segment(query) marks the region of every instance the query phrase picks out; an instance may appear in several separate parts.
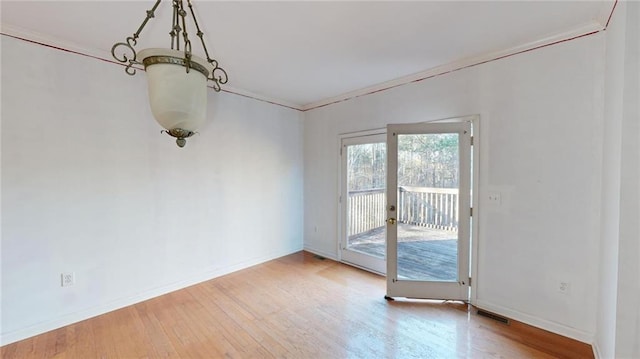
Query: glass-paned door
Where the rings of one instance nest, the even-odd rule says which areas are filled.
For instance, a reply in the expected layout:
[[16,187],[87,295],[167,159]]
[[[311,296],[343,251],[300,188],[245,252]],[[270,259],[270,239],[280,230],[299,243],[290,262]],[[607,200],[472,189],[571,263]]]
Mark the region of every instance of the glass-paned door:
[[386,234],[385,230],[386,178],[386,137],[383,133],[342,139],[341,158],[342,181],[341,206],[342,219],[341,248],[341,260],[365,269],[382,274],[386,273]]
[[387,125],[388,159],[387,186],[387,297],[429,298],[463,300],[469,299],[470,199],[471,124],[467,122],[435,123]]

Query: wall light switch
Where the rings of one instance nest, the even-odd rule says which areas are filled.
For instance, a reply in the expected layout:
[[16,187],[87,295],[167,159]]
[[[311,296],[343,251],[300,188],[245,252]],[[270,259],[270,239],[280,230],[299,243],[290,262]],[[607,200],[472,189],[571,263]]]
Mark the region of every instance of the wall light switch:
[[72,272],[61,273],[61,285],[62,287],[71,286],[75,284],[75,274],[76,273]]

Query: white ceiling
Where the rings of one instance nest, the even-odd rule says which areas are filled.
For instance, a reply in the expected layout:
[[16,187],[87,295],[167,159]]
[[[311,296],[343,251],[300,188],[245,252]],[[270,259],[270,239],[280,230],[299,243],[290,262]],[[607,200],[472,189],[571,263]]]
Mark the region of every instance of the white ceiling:
[[[375,89],[382,83],[451,64],[488,58],[600,29],[605,25],[613,5],[611,1],[542,1],[402,2],[357,1],[353,2],[287,2],[201,1],[193,0],[210,51],[230,76],[228,85],[231,90],[303,109],[323,104],[354,93]],[[113,43],[122,41],[136,30],[154,0],[109,2],[105,1],[1,1],[2,32],[110,59],[110,50]],[[137,48],[169,46],[171,1],[164,0],[142,33]],[[201,53],[201,47],[194,41],[194,53]]]

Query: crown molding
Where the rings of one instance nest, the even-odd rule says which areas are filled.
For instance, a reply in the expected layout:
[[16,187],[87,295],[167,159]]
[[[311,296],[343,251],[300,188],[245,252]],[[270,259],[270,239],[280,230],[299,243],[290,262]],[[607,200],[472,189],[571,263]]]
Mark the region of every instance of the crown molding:
[[272,97],[260,94],[253,93],[253,92],[225,85],[220,91],[223,92],[245,97],[259,101],[264,102],[298,111],[303,111],[303,107],[298,104],[286,101]]
[[597,15],[595,20],[600,23],[604,30],[608,25],[611,17],[614,11],[618,1],[616,0],[602,0],[601,8]]
[[[423,71],[367,87],[345,93],[307,104],[301,105],[280,99],[229,86],[225,86],[221,91],[300,111],[306,111],[349,100],[355,98],[405,85],[466,68],[508,57],[518,54],[585,36],[604,30],[616,1],[605,2],[597,19],[577,28],[523,44],[502,50],[469,57]],[[95,58],[121,65],[112,59],[110,53],[93,48],[84,47],[69,41],[2,23],[1,29],[4,34],[58,49]]]
[[100,59],[111,62],[117,63],[117,61],[113,60],[110,53],[93,48],[88,48],[66,40],[49,35],[36,32],[12,25],[4,24],[4,22],[1,26],[2,33],[20,39],[62,50]]
[[[123,65],[112,58],[111,53],[93,48],[84,47],[72,42],[48,35],[39,33],[3,23],[0,28],[2,33],[11,37],[34,43],[43,46],[47,46],[55,49],[93,58],[119,65]],[[253,92],[229,86],[226,86],[220,91],[272,104],[299,111],[302,111],[302,107],[298,104],[293,103],[272,97],[254,93]]]
[[[506,49],[465,58],[423,71],[346,93],[302,106],[302,111],[307,111],[382,91],[405,85],[470,67],[501,59],[540,48],[567,41],[592,34],[604,30],[604,25],[599,22],[594,20],[584,25],[574,29],[545,37],[541,39],[533,41]],[[609,14],[605,15],[608,19]]]

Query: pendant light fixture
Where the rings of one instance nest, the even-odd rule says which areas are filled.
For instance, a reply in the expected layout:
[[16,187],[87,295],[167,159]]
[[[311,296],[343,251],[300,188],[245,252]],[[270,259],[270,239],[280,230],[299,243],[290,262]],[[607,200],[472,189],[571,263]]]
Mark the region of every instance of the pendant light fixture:
[[[111,51],[113,58],[122,63],[126,63],[125,72],[130,75],[135,75],[137,69],[132,66],[140,63],[144,66],[148,79],[148,92],[151,109],[156,120],[165,130],[161,131],[176,138],[176,142],[179,147],[184,147],[187,138],[193,135],[206,118],[207,96],[207,82],[212,80],[212,88],[219,93],[221,84],[227,83],[227,74],[209,54],[204,41],[204,34],[199,27],[191,0],[186,1],[197,35],[200,39],[206,59],[193,55],[187,28],[188,15],[182,0],[172,0],[173,12],[170,35],[171,39],[171,48],[153,48],[143,49],[138,54],[134,48],[141,33],[148,21],[152,18],[162,0],[157,0],[152,8],[146,11],[146,17],[135,33],[124,41],[114,44]],[[116,51],[124,51],[119,56]]]

